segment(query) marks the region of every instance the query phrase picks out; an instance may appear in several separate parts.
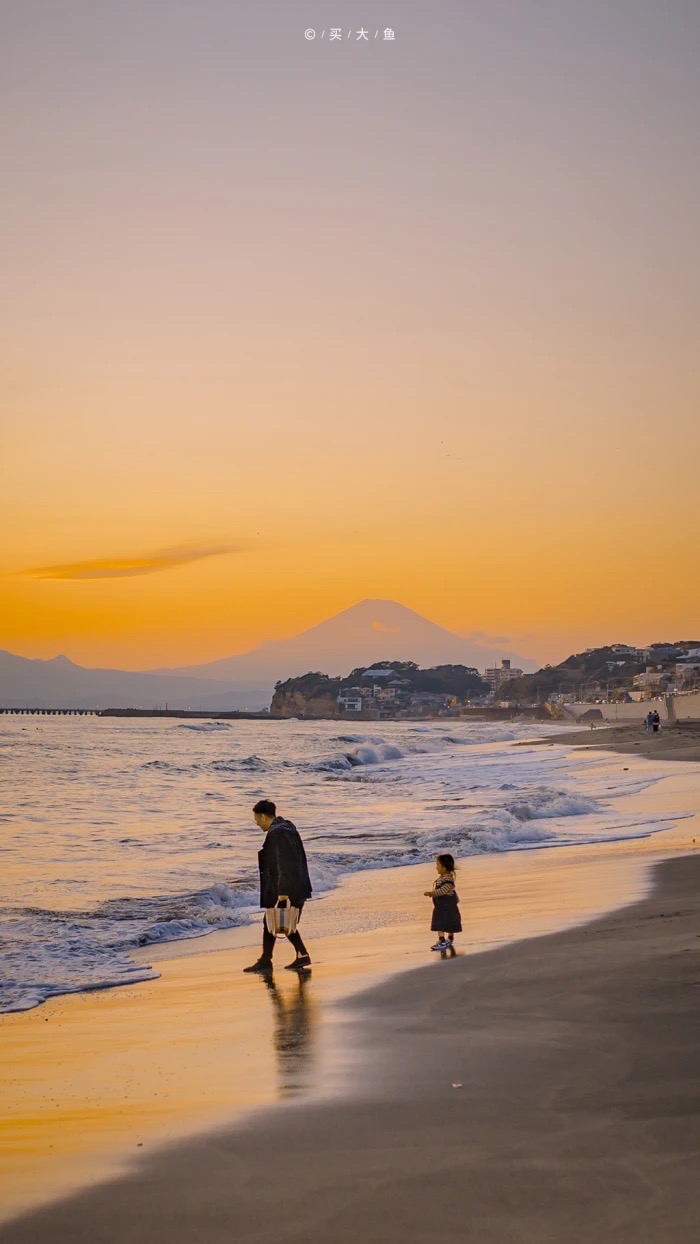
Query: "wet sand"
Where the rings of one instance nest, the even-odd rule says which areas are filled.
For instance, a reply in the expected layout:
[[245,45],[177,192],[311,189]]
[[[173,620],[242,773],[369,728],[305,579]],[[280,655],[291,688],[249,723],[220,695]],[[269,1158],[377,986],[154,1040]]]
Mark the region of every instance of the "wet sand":
[[[164,1143],[224,1125],[277,1103],[324,1092],[343,1081],[342,1000],[391,975],[430,962],[429,901],[420,898],[435,874],[429,865],[352,876],[335,894],[310,904],[302,921],[314,962],[312,977],[301,990],[296,976],[283,969],[292,956],[284,943],[277,947],[274,988],[241,972],[258,954],[258,925],[159,947],[156,980],[120,988],[56,998],[30,1012],[0,1017],[0,1078],[3,1084],[0,1135],[0,1219],[129,1169]],[[459,947],[468,953],[571,925],[633,900],[648,889],[648,863],[644,855],[633,858],[614,844],[600,856],[582,847],[506,854],[466,860],[462,887],[469,928]],[[338,902],[351,933],[334,933]]]
[[426,1243],[444,1237],[493,1244],[515,1241],[534,1244],[665,1244],[695,1239],[699,1212],[700,1094],[697,1037],[700,1014],[700,856],[675,858],[660,865],[652,896],[583,928],[430,965],[384,982],[345,1005],[346,1090],[332,1099],[264,1110],[247,1123],[159,1153],[131,1174],[0,1228],[1,1244],[100,1244],[195,1241],[304,1242],[312,1244],[400,1241]]
[[567,745],[595,750],[607,750],[664,761],[700,761],[700,722],[686,721],[673,723],[663,723],[657,733],[646,734],[642,723],[589,727],[578,730],[570,730],[533,741],[533,745]]
[[[682,975],[697,969],[697,909],[667,890],[647,911],[630,906],[592,929],[541,936],[588,921],[649,894],[653,863],[666,856],[696,852],[700,819],[696,814],[669,832],[632,842],[469,858],[460,879],[465,926],[458,959],[442,963],[429,953],[428,912],[419,898],[434,873],[429,865],[353,875],[335,894],[310,904],[303,923],[314,958],[314,973],[305,986],[281,968],[288,956],[280,945],[273,988],[240,971],[257,954],[258,925],[158,949],[159,981],[56,999],[29,1013],[0,1017],[3,1126],[0,1130],[0,1205],[6,1222],[0,1240],[230,1239],[233,1222],[244,1240],[344,1238],[344,1216],[365,1239],[432,1239],[424,1214],[409,1196],[418,1235],[403,1214],[403,1194],[416,1180],[424,1206],[440,1215],[445,1194],[468,1240],[471,1209],[445,1188],[451,1171],[462,1198],[475,1178],[484,1194],[490,1185],[494,1204],[483,1202],[479,1240],[587,1240],[587,1235],[548,1235],[548,1224],[497,1229],[496,1172],[503,1163],[509,1198],[524,1182],[513,1168],[512,1137],[542,1173],[552,1161],[551,1194],[557,1202],[560,1177],[549,1139],[559,1133],[560,1114],[575,1089],[564,1074],[569,1057],[581,1082],[580,1108],[595,1147],[605,1111],[589,1069],[601,1066],[601,1088],[610,1088],[609,1061],[624,1068],[628,1050],[658,1026],[668,1044],[668,1067],[681,1067],[674,1093],[686,1095],[686,1075],[672,1041],[684,1045],[685,1005],[698,989]],[[695,813],[700,805],[700,766],[667,765],[665,781],[626,799],[625,807]],[[622,761],[646,774],[647,761],[601,753],[600,762],[613,776]],[[664,885],[687,886],[700,861],[690,856]],[[655,1136],[666,1106],[654,1097],[649,1107],[649,1134]],[[566,1125],[583,1149],[582,1181],[592,1162],[575,1119]],[[572,1161],[564,1185],[586,1200]],[[483,1148],[494,1165],[490,1183],[475,1154]],[[668,1036],[664,1014],[678,1009],[678,1031]],[[627,1030],[625,1016],[643,995],[648,999]],[[624,1004],[622,1018],[605,1017],[617,995]],[[396,1232],[388,1220],[388,1199],[395,1197]],[[349,932],[336,934],[338,903]],[[658,1043],[649,1054],[667,1075]],[[666,920],[668,903],[689,914]],[[597,1239],[627,1239],[611,1230]],[[639,1234],[636,1239],[688,1239]],[[593,978],[601,966],[601,994]]]

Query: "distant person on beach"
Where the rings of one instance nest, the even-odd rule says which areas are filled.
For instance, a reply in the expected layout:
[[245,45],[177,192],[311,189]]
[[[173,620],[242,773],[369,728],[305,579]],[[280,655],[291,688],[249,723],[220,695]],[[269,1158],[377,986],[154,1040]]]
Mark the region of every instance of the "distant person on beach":
[[461,915],[458,904],[459,900],[455,883],[455,858],[447,852],[436,857],[436,868],[438,876],[431,890],[424,892],[426,897],[431,897],[433,902],[433,913],[430,930],[438,933],[438,941],[430,948],[434,951],[454,951],[454,934],[462,931]]
[[[304,847],[300,835],[292,822],[276,815],[276,806],[271,800],[259,800],[253,808],[254,821],[265,834],[263,846],[258,855],[260,878],[260,907],[267,910],[275,908],[280,898],[287,897],[290,905],[299,909],[300,916],[305,901],[311,896],[312,890]],[[263,974],[272,973],[275,936],[270,930],[264,917],[262,954],[255,963],[244,969],[245,972]],[[311,966],[311,958],[298,931],[288,934],[288,939],[296,952],[296,959],[285,967],[290,970],[307,973]]]
[[645,724],[645,730],[647,733],[651,733],[653,728],[653,721],[654,715],[651,709],[647,714],[644,720]]
[[655,710],[652,714],[652,728],[653,732],[658,732],[660,724],[660,717],[659,712]]

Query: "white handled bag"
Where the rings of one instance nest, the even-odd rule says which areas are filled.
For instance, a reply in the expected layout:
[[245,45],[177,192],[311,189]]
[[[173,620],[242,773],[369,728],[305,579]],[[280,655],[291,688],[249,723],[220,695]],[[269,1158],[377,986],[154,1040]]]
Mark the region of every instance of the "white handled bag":
[[287,895],[280,895],[275,907],[266,909],[265,920],[268,931],[275,936],[288,936],[296,931],[300,910],[292,905]]

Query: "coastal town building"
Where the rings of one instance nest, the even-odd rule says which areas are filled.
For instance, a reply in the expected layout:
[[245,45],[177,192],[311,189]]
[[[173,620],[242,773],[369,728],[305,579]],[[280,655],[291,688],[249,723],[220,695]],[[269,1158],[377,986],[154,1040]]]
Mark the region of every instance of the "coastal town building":
[[453,697],[443,694],[427,692],[417,692],[410,696],[410,701],[411,706],[427,706],[442,707],[446,706]]
[[410,681],[400,677],[394,669],[372,668],[361,674],[361,684],[341,689],[337,697],[337,706],[342,713],[354,713],[375,718],[388,718],[396,716],[397,712],[406,708],[411,685]]
[[358,687],[352,687],[341,691],[337,698],[337,703],[340,710],[344,712],[362,712],[363,706],[363,689]]
[[680,649],[678,645],[658,643],[642,650],[639,657],[648,663],[661,661],[676,657],[684,650]]
[[489,686],[491,692],[496,693],[504,683],[522,676],[523,670],[516,668],[512,668],[510,660],[502,659],[500,667],[486,668],[483,676],[484,680]]
[[406,694],[410,688],[410,683],[408,680],[395,678],[386,685],[381,686],[376,684],[373,687],[373,695],[375,699],[386,700],[395,699]]
[[375,719],[390,719],[398,717],[431,715],[457,709],[458,697],[447,693],[425,692],[412,692],[409,680],[395,678],[389,685],[355,686],[342,689],[337,696],[337,704],[340,712]]
[[700,660],[688,660],[677,663],[675,667],[675,675],[676,685],[678,689],[684,689],[693,687],[700,682]]
[[632,686],[636,689],[644,689],[662,682],[667,683],[673,681],[673,674],[670,672],[664,672],[661,665],[652,667],[648,666],[645,672],[634,676]]

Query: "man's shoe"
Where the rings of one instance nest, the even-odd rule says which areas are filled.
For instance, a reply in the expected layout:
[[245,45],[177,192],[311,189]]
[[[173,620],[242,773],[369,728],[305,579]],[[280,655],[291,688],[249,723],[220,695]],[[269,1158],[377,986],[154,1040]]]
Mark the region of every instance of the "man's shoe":
[[448,950],[450,947],[450,943],[443,939],[439,939],[436,943],[431,946],[431,950],[440,952]]
[[311,970],[311,961],[310,956],[308,954],[297,957],[292,963],[284,966],[286,970],[301,972]]
[[244,973],[270,974],[273,970],[272,961],[260,959],[253,964],[243,969]]

